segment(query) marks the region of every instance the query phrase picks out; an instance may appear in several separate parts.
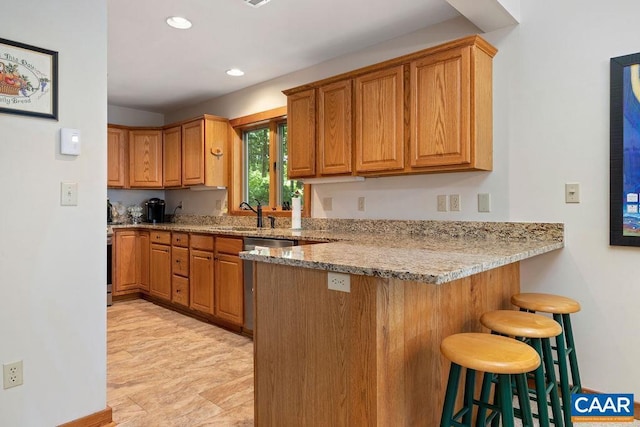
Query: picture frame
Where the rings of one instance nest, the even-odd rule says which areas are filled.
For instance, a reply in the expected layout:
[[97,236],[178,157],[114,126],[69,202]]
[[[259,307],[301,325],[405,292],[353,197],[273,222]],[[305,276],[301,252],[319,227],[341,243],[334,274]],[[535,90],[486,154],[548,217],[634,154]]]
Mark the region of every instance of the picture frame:
[[610,245],[625,246],[640,246],[640,166],[640,53],[610,58]]
[[37,117],[58,120],[58,52],[45,49],[10,40],[0,38],[0,113]]

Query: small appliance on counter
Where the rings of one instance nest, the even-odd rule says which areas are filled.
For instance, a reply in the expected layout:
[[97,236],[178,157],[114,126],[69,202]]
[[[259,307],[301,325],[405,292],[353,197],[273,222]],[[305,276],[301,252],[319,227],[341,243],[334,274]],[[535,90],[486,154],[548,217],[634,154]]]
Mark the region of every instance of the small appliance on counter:
[[165,210],[165,201],[161,199],[157,198],[151,198],[145,203],[146,209],[146,215],[148,223],[160,223],[164,222]]

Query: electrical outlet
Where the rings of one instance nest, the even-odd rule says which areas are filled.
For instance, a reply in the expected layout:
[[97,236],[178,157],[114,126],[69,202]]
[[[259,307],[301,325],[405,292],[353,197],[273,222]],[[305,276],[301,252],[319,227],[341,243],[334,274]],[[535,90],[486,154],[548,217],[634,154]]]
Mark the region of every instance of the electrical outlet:
[[460,196],[459,194],[452,194],[450,195],[449,196],[449,205],[450,211],[461,211]]
[[365,211],[365,197],[358,197],[358,211]]
[[328,272],[327,281],[328,279],[328,289],[333,290],[345,292],[350,292],[350,275],[342,273]]
[[324,211],[332,211],[332,198],[330,197],[326,197],[322,199],[322,206]]
[[438,195],[437,198],[437,211],[442,212],[446,212],[447,210],[447,196],[445,195]]
[[23,362],[21,361],[3,365],[3,385],[4,389],[6,389],[21,385],[23,384]]
[[490,212],[491,210],[491,202],[490,193],[479,193],[478,196],[478,212]]

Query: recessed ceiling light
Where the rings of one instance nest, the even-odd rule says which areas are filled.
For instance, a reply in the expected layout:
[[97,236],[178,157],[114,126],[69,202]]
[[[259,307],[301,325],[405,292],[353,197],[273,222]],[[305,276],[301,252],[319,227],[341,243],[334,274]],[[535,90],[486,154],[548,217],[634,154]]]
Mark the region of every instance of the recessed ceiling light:
[[226,71],[226,74],[230,76],[243,76],[244,74],[245,73],[241,70],[236,68],[233,68]]
[[188,29],[192,27],[192,22],[187,19],[182,17],[176,16],[171,17],[167,18],[166,23],[170,26],[177,29]]

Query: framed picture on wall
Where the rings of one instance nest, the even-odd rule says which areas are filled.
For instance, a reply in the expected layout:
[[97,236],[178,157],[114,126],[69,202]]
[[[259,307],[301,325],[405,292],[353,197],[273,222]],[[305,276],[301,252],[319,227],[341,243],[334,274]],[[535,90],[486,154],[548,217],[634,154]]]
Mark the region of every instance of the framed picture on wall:
[[640,246],[640,53],[610,58],[610,245],[635,246]]
[[0,113],[12,114],[54,119],[58,120],[58,53],[56,52],[0,38]]

